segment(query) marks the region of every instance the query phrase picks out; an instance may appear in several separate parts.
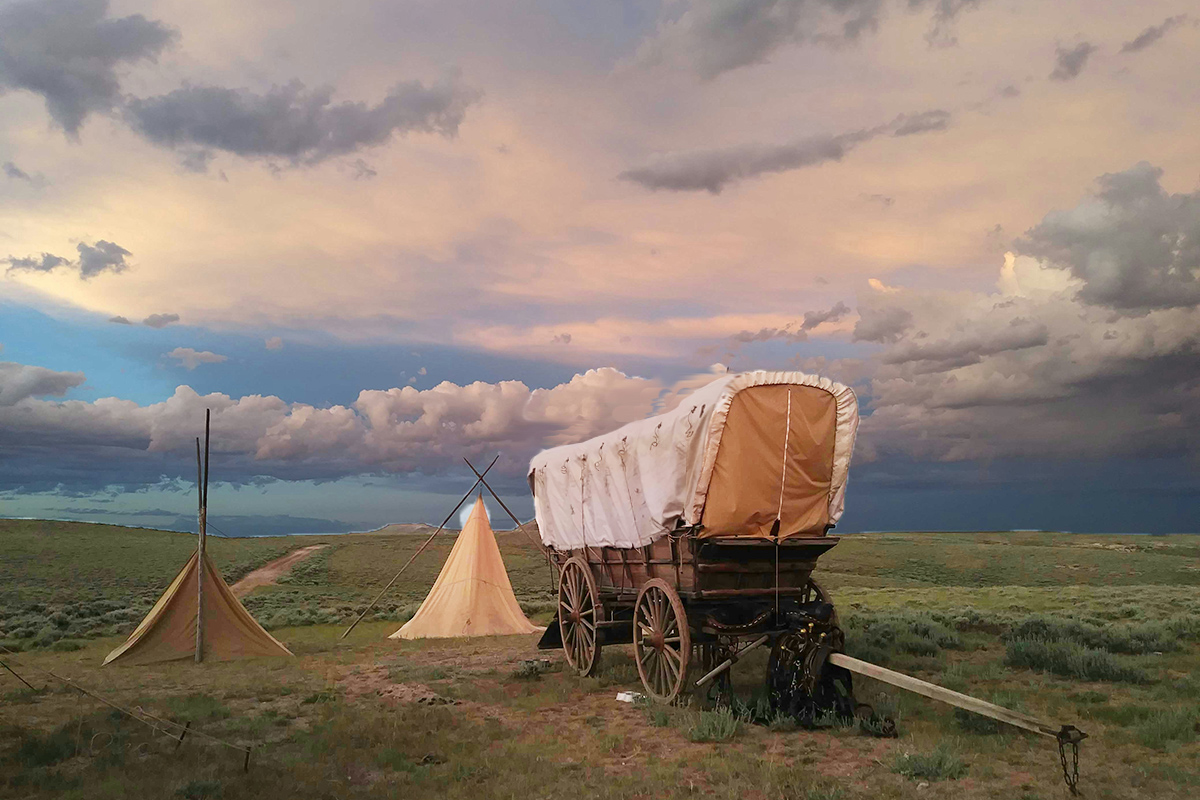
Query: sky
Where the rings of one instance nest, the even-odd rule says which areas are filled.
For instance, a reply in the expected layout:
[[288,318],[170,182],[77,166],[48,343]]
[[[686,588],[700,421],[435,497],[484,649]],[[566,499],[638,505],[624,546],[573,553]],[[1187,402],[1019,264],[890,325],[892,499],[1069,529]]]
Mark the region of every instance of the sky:
[[1190,2],[970,0],[487,0],[350,0],[335,4],[302,0],[0,0],[0,516],[76,519],[187,530],[195,527],[195,443],[207,407],[214,416],[210,521],[231,535],[368,530],[390,522],[439,522],[474,479],[462,458],[496,465],[488,479],[521,518],[533,515],[524,469],[539,449],[590,437],[662,410],[725,370],[788,369],[819,373],[855,388],[863,414],[840,530],[1040,529],[1139,532],[1200,531],[1200,52],[1200,15]]

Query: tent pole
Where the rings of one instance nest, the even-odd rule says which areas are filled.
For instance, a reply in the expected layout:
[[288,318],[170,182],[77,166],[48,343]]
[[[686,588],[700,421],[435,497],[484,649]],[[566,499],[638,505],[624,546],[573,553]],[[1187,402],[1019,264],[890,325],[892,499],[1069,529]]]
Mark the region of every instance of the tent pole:
[[197,582],[198,596],[196,646],[195,661],[200,664],[203,659],[203,632],[204,624],[203,601],[203,580],[206,558],[207,501],[208,495],[210,439],[210,409],[206,409],[205,426],[204,458],[199,533],[198,574]]
[[[338,639],[344,639],[370,611],[384,594],[388,591],[395,582],[441,531],[483,479],[481,475],[433,533],[427,539],[395,576],[387,584],[371,602],[367,607],[342,634]],[[500,456],[498,454],[484,471],[485,475],[496,462]]]
[[[524,523],[521,523],[487,482],[482,474],[477,471],[468,459],[463,459],[491,494],[495,498],[502,508],[516,524],[518,528],[530,541],[534,541],[524,527]],[[549,552],[546,548],[542,547],[551,575],[552,584],[554,584],[554,572]],[[552,586],[552,589],[557,589],[557,586]]]
[[203,477],[200,439],[196,436],[198,511],[197,560],[197,619],[194,656],[196,663],[200,663],[202,659],[202,638],[201,611],[203,604],[203,547],[202,540],[205,523],[204,518]]

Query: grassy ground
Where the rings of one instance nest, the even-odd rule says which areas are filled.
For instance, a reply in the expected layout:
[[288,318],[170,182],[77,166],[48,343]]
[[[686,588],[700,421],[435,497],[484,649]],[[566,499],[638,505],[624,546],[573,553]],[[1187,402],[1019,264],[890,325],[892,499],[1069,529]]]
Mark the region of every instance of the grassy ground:
[[[898,719],[900,739],[875,739],[849,727],[797,732],[780,719],[768,727],[695,707],[645,708],[614,702],[616,690],[639,688],[628,647],[606,648],[599,676],[584,680],[561,670],[561,654],[535,651],[536,636],[397,643],[384,638],[429,587],[453,540],[419,559],[386,606],[387,619],[365,622],[344,642],[335,624],[350,616],[412,553],[420,537],[371,535],[295,540],[214,541],[212,551],[228,581],[300,544],[331,543],[280,584],[253,593],[246,603],[297,653],[295,659],[99,668],[102,658],[138,620],[129,610],[153,600],[187,557],[195,537],[97,526],[0,522],[0,638],[25,651],[3,659],[44,691],[32,692],[0,670],[0,796],[109,797],[557,797],[942,798],[1064,798],[1054,742],[1015,732],[864,679],[855,683],[857,696]],[[851,653],[1056,722],[1072,722],[1092,735],[1083,745],[1082,787],[1091,798],[1195,797],[1200,788],[1200,537],[1097,537],[1045,534],[879,534],[847,537],[823,559],[817,575],[835,594]],[[117,701],[256,748],[248,774],[237,753],[190,738],[181,746],[40,675],[39,666],[77,680]],[[543,608],[549,596],[545,562],[519,534],[504,534],[501,544],[517,594],[529,608]],[[766,657],[760,653],[736,665],[735,688],[746,706],[759,693]],[[105,601],[130,617],[86,629],[65,611]],[[50,643],[22,634],[39,622],[72,633]],[[547,669],[526,666],[525,659],[549,657]]]

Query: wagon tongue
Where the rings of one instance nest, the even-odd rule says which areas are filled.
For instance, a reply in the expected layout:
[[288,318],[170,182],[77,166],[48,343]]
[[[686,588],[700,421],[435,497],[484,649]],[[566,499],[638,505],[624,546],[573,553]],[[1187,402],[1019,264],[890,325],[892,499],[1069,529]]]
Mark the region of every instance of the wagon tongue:
[[839,653],[830,653],[827,659],[828,663],[845,669],[954,706],[1034,733],[1052,738],[1057,742],[1065,781],[1072,794],[1077,794],[1079,745],[1088,735],[1071,725],[1064,725],[1057,728],[1031,716],[1006,708],[894,671]]

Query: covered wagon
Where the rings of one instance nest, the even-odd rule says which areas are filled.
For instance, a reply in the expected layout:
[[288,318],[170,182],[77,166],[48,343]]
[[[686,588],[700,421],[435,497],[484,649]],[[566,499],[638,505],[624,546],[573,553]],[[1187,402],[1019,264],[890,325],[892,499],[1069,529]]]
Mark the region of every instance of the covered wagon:
[[[804,372],[755,372],[725,375],[687,397],[673,409],[584,442],[543,451],[531,461],[529,477],[542,542],[560,571],[557,618],[541,641],[544,648],[562,646],[569,665],[582,675],[594,671],[603,644],[632,642],[645,691],[656,700],[672,701],[685,689],[690,665],[711,671],[750,644],[778,643],[782,633],[810,624],[813,642],[840,637],[830,599],[810,577],[818,557],[838,543],[829,533],[843,513],[847,477],[858,423],[858,403],[850,387]],[[774,658],[785,657],[778,646]]]
[[1085,735],[1072,725],[1053,726],[1030,716],[848,656],[831,598],[811,577],[818,558],[839,542],[829,532],[841,518],[859,418],[856,398],[850,387],[804,372],[758,372],[725,375],[686,397],[673,409],[584,442],[543,451],[532,460],[528,474],[542,543],[559,572],[557,613],[538,645],[543,648],[562,647],[567,663],[582,676],[595,671],[603,645],[633,643],[638,672],[647,694],[656,701],[673,702],[687,689],[720,696],[729,690],[729,669],[748,649],[769,644],[768,693],[775,710],[811,722],[828,711],[844,717],[864,710],[853,701],[852,671],[1056,740],[1066,783],[1074,794],[1078,777],[1078,747]]

